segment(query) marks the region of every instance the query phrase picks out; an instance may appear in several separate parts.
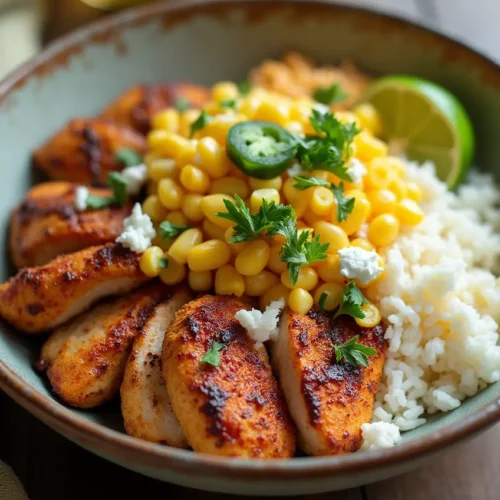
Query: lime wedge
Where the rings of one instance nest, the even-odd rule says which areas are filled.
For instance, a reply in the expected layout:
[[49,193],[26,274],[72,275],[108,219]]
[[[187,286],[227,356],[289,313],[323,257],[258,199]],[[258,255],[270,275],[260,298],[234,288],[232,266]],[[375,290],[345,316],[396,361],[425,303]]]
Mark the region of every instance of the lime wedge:
[[372,103],[381,115],[385,132],[391,154],[404,154],[411,160],[420,162],[431,161],[435,164],[438,177],[446,183],[450,189],[455,188],[463,179],[473,160],[475,140],[471,121],[463,106],[449,91],[431,82],[413,76],[395,75],[381,78],[373,82],[362,97],[362,101]]

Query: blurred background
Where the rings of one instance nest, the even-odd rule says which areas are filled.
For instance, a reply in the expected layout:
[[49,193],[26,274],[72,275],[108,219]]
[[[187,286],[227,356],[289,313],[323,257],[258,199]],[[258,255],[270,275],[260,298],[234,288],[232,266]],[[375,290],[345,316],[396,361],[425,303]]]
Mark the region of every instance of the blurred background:
[[[37,52],[45,45],[56,38],[78,27],[89,23],[107,15],[111,12],[155,0],[0,0],[0,78]],[[500,46],[496,21],[500,13],[500,0],[334,0],[340,3],[369,7],[403,16],[437,28],[459,39],[480,50],[500,62]],[[185,0],[164,0],[172,2],[181,2]]]

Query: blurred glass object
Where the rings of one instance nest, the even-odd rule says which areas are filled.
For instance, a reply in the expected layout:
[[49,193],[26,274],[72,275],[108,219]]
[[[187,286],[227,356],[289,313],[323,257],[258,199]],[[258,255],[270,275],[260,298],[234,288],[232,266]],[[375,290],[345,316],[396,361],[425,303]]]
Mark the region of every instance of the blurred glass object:
[[101,9],[106,10],[111,10],[129,7],[143,3],[145,3],[150,0],[80,0],[92,7]]

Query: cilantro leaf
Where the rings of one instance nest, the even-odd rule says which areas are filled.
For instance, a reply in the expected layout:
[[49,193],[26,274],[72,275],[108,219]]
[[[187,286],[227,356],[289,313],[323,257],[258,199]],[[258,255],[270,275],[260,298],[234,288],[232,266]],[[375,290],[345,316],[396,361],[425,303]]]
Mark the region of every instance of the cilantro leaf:
[[196,132],[202,129],[209,123],[213,120],[213,117],[209,116],[206,112],[205,110],[202,110],[198,118],[191,124],[190,129],[190,138],[192,138]]
[[204,354],[200,360],[200,363],[204,363],[209,364],[215,367],[218,367],[220,363],[220,356],[219,351],[225,347],[225,344],[213,341],[211,345],[210,349]]
[[236,111],[237,107],[237,100],[233,99],[226,99],[221,101],[220,105],[222,108],[229,109]]
[[128,181],[123,175],[118,172],[112,172],[108,174],[107,182],[114,193],[110,196],[102,196],[89,194],[87,198],[87,207],[94,209],[100,209],[111,206],[122,206],[127,202],[128,196],[127,189]]
[[168,268],[168,259],[164,257],[160,257],[159,260],[159,266],[161,269],[165,269]]
[[355,318],[362,319],[366,317],[362,310],[361,306],[369,302],[364,296],[361,290],[357,286],[355,282],[352,279],[345,287],[342,294],[340,305],[334,317],[344,314],[350,315]]
[[159,226],[160,235],[164,241],[168,241],[174,238],[187,229],[191,228],[189,225],[181,224],[174,224],[168,221],[163,221]]
[[297,182],[292,186],[299,190],[304,190],[313,187],[317,186],[330,187],[330,183],[326,181],[314,177],[308,178],[300,176],[296,176],[292,178]]
[[354,207],[355,201],[355,197],[348,197],[344,196],[344,185],[342,181],[338,186],[331,185],[330,188],[334,194],[337,204],[337,220],[339,223],[347,219],[349,214],[352,213]]
[[349,95],[343,91],[339,83],[335,83],[328,87],[321,87],[317,88],[313,95],[314,99],[318,102],[326,105],[330,105],[334,103],[344,101]]
[[321,294],[318,301],[318,308],[320,312],[321,312],[325,311],[325,307],[324,307],[326,299],[327,299],[328,295],[326,291],[325,291],[321,293]]
[[136,166],[142,163],[142,159],[141,155],[134,150],[130,148],[124,148],[119,148],[115,154],[115,160],[121,164],[125,167]]
[[89,194],[87,198],[87,207],[93,209],[101,209],[115,204],[115,199],[111,196],[101,196]]
[[274,234],[278,224],[287,219],[295,216],[291,206],[279,204],[277,205],[273,202],[268,202],[263,198],[262,204],[257,214],[251,214],[241,198],[235,194],[236,203],[227,199],[223,200],[228,212],[217,212],[217,216],[231,221],[236,224],[233,228],[233,235],[229,242],[232,243],[238,243],[257,238],[267,230],[270,236]]
[[249,94],[251,90],[251,84],[247,81],[249,80],[242,80],[238,85],[239,94],[244,97],[245,96]]
[[175,102],[175,107],[178,111],[183,112],[191,108],[191,104],[188,99],[182,98],[177,98]]
[[352,366],[357,367],[359,364],[367,368],[369,363],[368,356],[372,356],[377,354],[377,350],[359,343],[357,343],[359,336],[355,336],[343,344],[339,345],[333,345],[335,353],[336,361],[339,362],[343,359]]

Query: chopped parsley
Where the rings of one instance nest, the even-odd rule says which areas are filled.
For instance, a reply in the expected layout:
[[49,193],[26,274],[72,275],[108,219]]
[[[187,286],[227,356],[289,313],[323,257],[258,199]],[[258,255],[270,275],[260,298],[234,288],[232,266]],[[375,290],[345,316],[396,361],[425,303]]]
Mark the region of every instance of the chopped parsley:
[[168,241],[174,238],[184,231],[190,228],[190,226],[185,224],[174,224],[168,221],[164,221],[159,225],[159,229],[161,237],[164,241]]
[[237,107],[237,100],[235,99],[226,99],[221,101],[220,106],[225,109],[230,109],[234,111],[236,111]]
[[142,162],[142,158],[140,154],[136,151],[130,148],[123,147],[119,149],[115,154],[115,160],[119,163],[125,167],[128,167],[140,165]]
[[314,99],[318,102],[326,105],[330,105],[344,100],[349,96],[341,87],[337,82],[328,87],[321,87],[317,88],[313,95]]
[[213,120],[213,117],[209,116],[206,112],[205,110],[202,110],[198,118],[191,124],[190,129],[190,138],[192,138],[197,131],[201,130],[209,123]]
[[342,345],[333,345],[335,353],[336,361],[339,362],[343,360],[352,366],[356,367],[360,365],[367,367],[369,363],[368,356],[372,356],[377,354],[376,350],[359,343],[357,343],[360,336],[356,335]]
[[238,89],[240,96],[244,97],[245,96],[249,94],[251,90],[251,84],[247,81],[249,80],[242,80],[238,85]]
[[313,177],[309,178],[304,177],[300,176],[293,177],[296,182],[293,187],[299,190],[303,190],[307,189],[311,187],[315,187],[320,186],[330,188],[331,184],[327,181]]
[[362,319],[366,317],[361,307],[368,302],[361,291],[352,279],[345,287],[342,294],[339,309],[335,312],[335,317],[344,314],[349,315],[355,318]]
[[168,259],[164,257],[160,257],[158,262],[161,269],[165,269],[168,268]]
[[318,308],[320,312],[324,312],[325,310],[325,302],[328,296],[327,292],[325,291],[321,293],[321,294],[318,301]]
[[110,196],[102,196],[89,194],[87,198],[87,207],[94,209],[101,209],[110,206],[122,206],[128,201],[127,186],[128,182],[126,178],[118,172],[112,172],[108,174],[107,182],[114,193]]
[[175,102],[175,107],[178,111],[183,112],[191,108],[191,104],[187,99],[183,98],[177,98]]
[[219,352],[225,347],[225,344],[213,341],[211,345],[210,349],[204,354],[200,360],[200,363],[205,363],[215,367],[218,367],[220,363],[220,356]]

